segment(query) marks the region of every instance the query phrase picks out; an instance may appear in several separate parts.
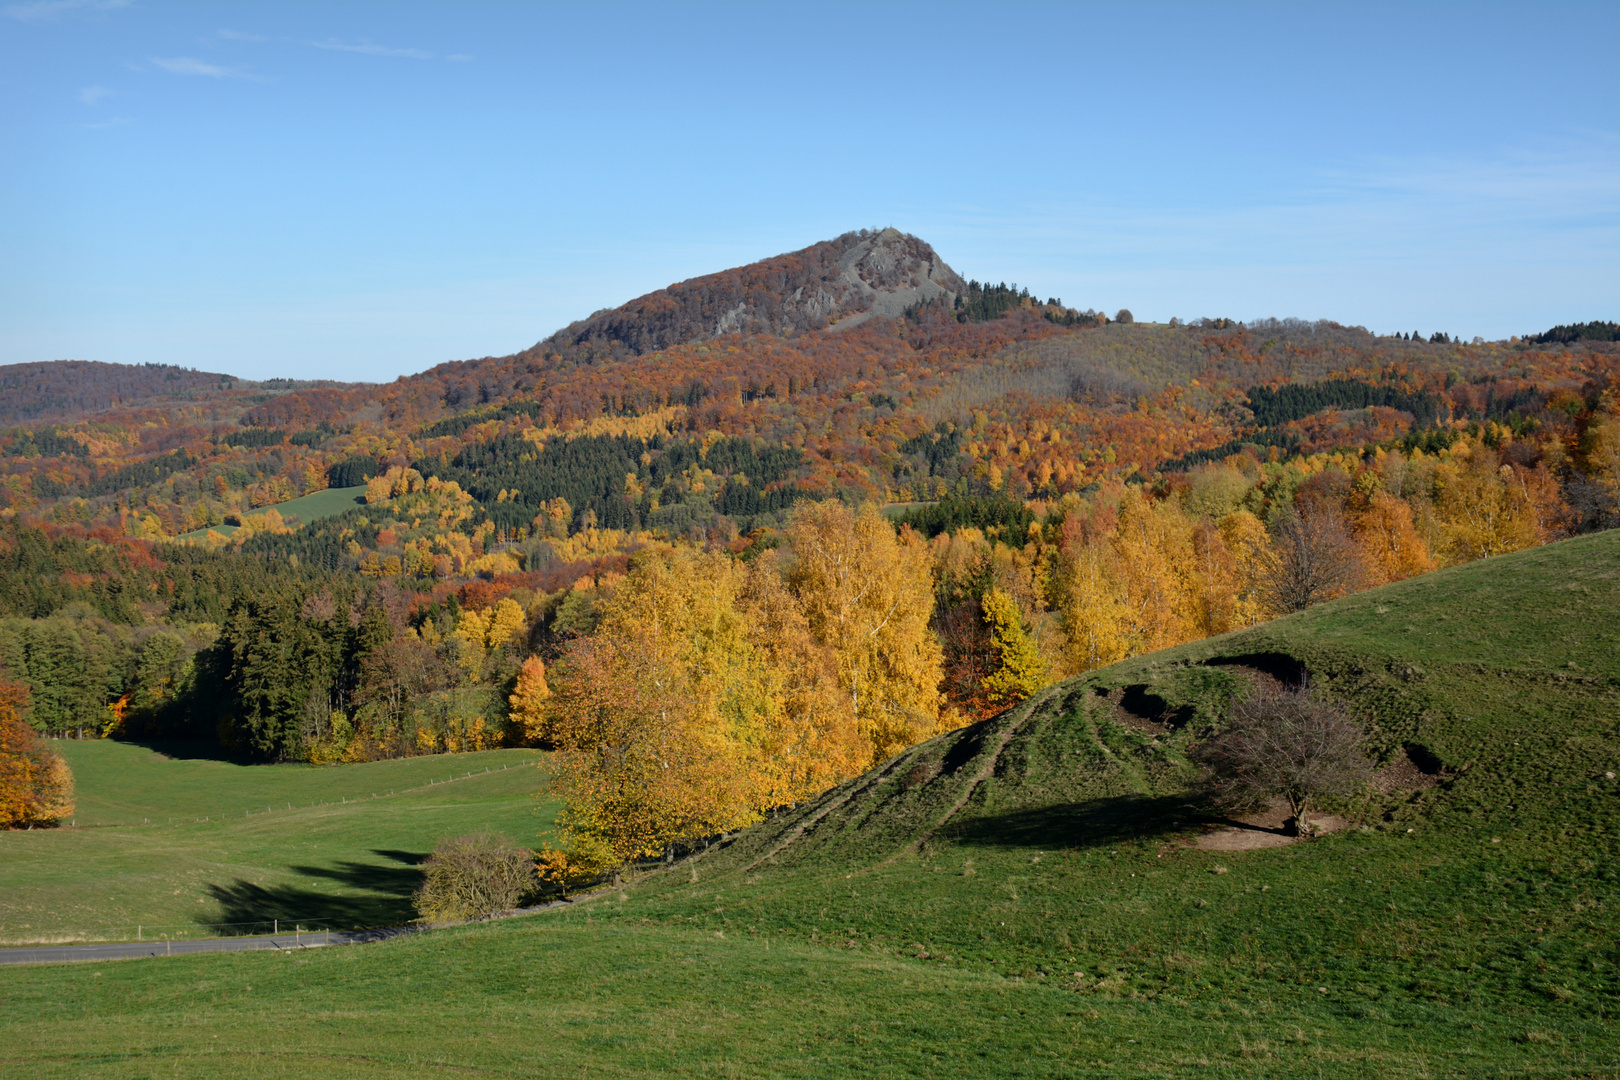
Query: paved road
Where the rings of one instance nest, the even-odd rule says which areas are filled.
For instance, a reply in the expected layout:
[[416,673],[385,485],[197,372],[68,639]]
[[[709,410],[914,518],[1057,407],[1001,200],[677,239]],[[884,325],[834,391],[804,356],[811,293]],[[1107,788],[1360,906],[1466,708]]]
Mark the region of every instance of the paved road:
[[[422,932],[433,927],[419,926],[401,926],[350,931],[305,931],[300,933],[177,941],[47,946],[0,949],[0,964],[112,960],[230,951],[285,950],[370,943]],[[554,901],[547,904],[500,913],[489,918],[507,918],[530,914],[561,905],[567,901]]]
[[0,964],[121,959],[224,951],[281,950],[366,943],[421,931],[421,927],[399,927],[343,932],[317,931],[287,934],[179,941],[48,946],[0,949]]

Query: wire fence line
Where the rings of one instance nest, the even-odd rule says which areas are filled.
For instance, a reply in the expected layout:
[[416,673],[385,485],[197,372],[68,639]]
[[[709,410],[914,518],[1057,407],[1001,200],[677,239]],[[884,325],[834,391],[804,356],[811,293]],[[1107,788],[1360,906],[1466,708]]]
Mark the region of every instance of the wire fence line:
[[210,952],[275,950],[286,952],[304,949],[370,943],[421,932],[429,928],[418,924],[367,929],[292,933],[273,935],[193,939],[156,939],[139,942],[39,945],[0,949],[0,965],[168,957]]
[[[411,923],[355,929],[315,928],[298,923],[290,930],[278,926],[268,935],[243,934],[209,938],[148,938],[99,943],[81,942],[36,943],[26,946],[0,948],[0,964],[37,963],[171,956],[215,951],[278,950],[371,943],[455,925],[498,920],[529,915],[571,903],[567,898],[528,907],[499,912],[458,923],[437,924]],[[196,925],[246,926],[250,923]]]
[[329,801],[311,800],[308,804],[285,801],[283,807],[268,805],[264,811],[250,809],[239,813],[229,812],[200,816],[189,814],[168,816],[163,821],[144,816],[140,823],[98,821],[93,824],[77,825],[76,817],[60,827],[77,829],[158,827],[219,822],[227,820],[327,806],[357,804],[417,792],[426,791],[434,787],[507,771],[514,767],[523,768],[538,764],[541,758],[521,763],[505,763],[499,771],[487,766],[482,771],[468,770],[461,776],[452,775],[443,781],[431,779],[426,783],[406,788],[390,789],[385,793],[372,793],[369,797],[361,796],[352,799],[342,796],[336,805]]
[[266,920],[235,922],[165,924],[120,924],[91,928],[56,928],[25,934],[0,926],[0,948],[134,942],[190,941],[249,936],[257,934],[309,934],[338,933],[380,928],[344,924],[342,920],[315,918],[273,918]]

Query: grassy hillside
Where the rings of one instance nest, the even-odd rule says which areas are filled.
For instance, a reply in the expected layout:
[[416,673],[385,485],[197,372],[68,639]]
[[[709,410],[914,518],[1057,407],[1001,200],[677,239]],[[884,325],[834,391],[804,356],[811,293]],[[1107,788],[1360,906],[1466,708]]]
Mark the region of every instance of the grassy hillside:
[[[323,489],[293,500],[256,509],[253,513],[261,513],[270,509],[276,510],[290,527],[307,524],[351,510],[362,504],[366,489],[365,485]],[[211,531],[226,536],[234,534],[238,527],[231,525],[220,525],[179,535],[178,539],[196,539]]]
[[[1620,1075],[1614,1008],[1620,996],[1620,803],[1612,773],[1620,772],[1620,533],[1607,533],[1457,568],[1246,631],[1128,662],[1054,689],[1010,713],[911,750],[875,773],[681,864],[555,913],[377,946],[292,957],[231,956],[7,973],[0,1056],[36,1075],[128,1076],[180,1071],[368,1076],[441,1069],[622,1075],[1277,1076],[1591,1077]],[[1314,842],[1240,852],[1199,850],[1199,835],[1216,825],[1185,802],[1184,746],[1232,689],[1265,672],[1286,674],[1300,666],[1375,724],[1388,790],[1339,808],[1356,826]]]
[[[1254,670],[1294,677],[1301,671],[1368,720],[1377,751],[1391,765],[1414,759],[1429,775],[1422,790],[1398,793],[1356,807],[1358,818],[1382,833],[1421,821],[1426,828],[1546,836],[1577,832],[1612,837],[1614,782],[1606,773],[1620,767],[1620,534],[1617,530],[1455,568],[1355,596],[1258,627],[1134,659],[1056,687],[998,718],[920,746],[800,812],[738,839],[707,860],[717,871],[771,856],[761,868],[832,863],[865,868],[869,859],[969,835],[1006,839],[1007,814],[1031,814],[1044,821],[1080,806],[1128,819],[1130,833],[1181,837],[1190,812],[1179,800],[1192,776],[1181,751]],[[1052,827],[1053,846],[1085,837]]]
[[209,924],[280,920],[338,926],[390,924],[414,918],[408,898],[420,879],[416,866],[438,839],[488,825],[528,844],[539,845],[556,807],[535,802],[543,782],[532,751],[499,751],[338,766],[244,766],[209,760],[176,760],[128,743],[58,742],[73,767],[79,792],[75,828],[0,834],[0,944],[133,938],[136,933],[196,937],[249,930],[254,927],[217,928]]
[[[747,834],[644,889],[643,917],[725,929],[763,925],[812,941],[953,965],[983,966],[1086,994],[1205,1002],[1314,993],[1371,1019],[1422,1001],[1519,1017],[1527,1030],[1612,1017],[1618,990],[1620,851],[1620,533],[1611,532],[1431,575],[1239,633],[1128,662],[1062,686],[999,718],[922,746],[795,814]],[[1250,670],[1286,671],[1296,664],[1371,721],[1392,789],[1342,808],[1360,827],[1315,843],[1247,852],[1209,852],[1189,846],[1209,824],[1182,799],[1190,773],[1180,750]]]

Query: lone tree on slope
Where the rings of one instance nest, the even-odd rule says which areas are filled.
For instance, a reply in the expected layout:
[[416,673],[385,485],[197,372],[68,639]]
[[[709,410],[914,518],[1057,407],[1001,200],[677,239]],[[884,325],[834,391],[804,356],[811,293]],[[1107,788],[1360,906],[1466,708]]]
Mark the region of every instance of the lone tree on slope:
[[1363,731],[1340,706],[1305,688],[1290,690],[1266,685],[1234,701],[1228,727],[1195,750],[1195,758],[1207,768],[1206,787],[1216,804],[1234,809],[1255,807],[1279,798],[1287,800],[1291,815],[1286,827],[1296,836],[1313,835],[1306,813],[1321,798],[1351,794],[1367,781],[1371,767],[1365,750]]

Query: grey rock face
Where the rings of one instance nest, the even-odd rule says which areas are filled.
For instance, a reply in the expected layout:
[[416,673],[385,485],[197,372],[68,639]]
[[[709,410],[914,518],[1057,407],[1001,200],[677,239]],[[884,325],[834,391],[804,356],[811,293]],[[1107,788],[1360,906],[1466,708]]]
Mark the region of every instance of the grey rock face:
[[891,228],[875,232],[863,230],[766,260],[675,284],[575,323],[535,346],[541,353],[634,355],[733,333],[787,335],[831,327],[843,330],[876,317],[898,317],[912,303],[961,293],[966,285],[924,241]]

